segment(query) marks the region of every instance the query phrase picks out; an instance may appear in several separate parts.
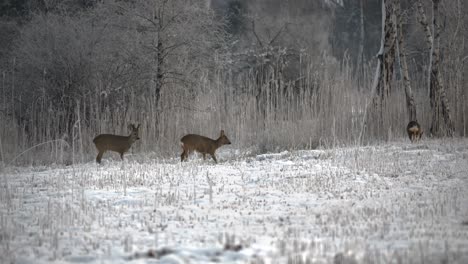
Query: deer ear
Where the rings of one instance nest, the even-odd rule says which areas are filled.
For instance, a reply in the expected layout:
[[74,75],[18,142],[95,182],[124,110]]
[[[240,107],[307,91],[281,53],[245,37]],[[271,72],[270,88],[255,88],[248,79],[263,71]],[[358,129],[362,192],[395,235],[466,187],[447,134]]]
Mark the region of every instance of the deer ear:
[[130,130],[134,129],[133,128],[133,124],[129,124],[127,128]]
[[137,124],[139,125],[135,128],[138,129],[139,129],[141,124]]
[[224,130],[221,130],[220,135],[223,136],[224,136]]

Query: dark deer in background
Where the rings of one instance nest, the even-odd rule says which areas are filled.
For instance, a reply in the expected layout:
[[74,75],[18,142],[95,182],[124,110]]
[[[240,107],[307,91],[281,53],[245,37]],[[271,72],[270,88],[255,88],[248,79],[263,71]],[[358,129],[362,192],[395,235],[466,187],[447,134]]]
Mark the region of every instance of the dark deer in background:
[[416,121],[410,121],[407,126],[407,131],[409,138],[412,143],[415,142],[419,141],[423,133],[423,132],[418,122]]
[[139,130],[140,124],[136,127],[131,123],[128,127],[131,132],[130,136],[122,136],[110,134],[101,134],[95,137],[93,141],[99,153],[96,158],[97,163],[101,163],[102,155],[107,151],[114,151],[119,153],[122,160],[123,160],[123,154],[128,151],[131,146],[135,141],[140,139],[138,134]]
[[215,140],[202,136],[194,134],[189,134],[181,138],[181,140],[183,151],[181,155],[181,162],[187,159],[189,154],[195,151],[203,154],[203,158],[206,159],[206,154],[210,154],[214,161],[217,163],[217,160],[215,156],[215,151],[220,147],[227,144],[231,144],[231,143],[224,133],[224,130],[221,130],[219,138]]

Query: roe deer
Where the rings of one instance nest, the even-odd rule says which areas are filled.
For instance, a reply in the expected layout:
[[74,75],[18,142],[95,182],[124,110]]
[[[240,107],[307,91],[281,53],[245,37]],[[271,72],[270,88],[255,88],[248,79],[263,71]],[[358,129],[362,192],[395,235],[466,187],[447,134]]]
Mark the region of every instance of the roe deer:
[[423,132],[418,122],[416,121],[410,121],[407,126],[407,131],[409,138],[412,143],[416,141],[419,141],[423,133]]
[[231,143],[224,133],[224,130],[221,130],[219,138],[216,140],[210,139],[210,138],[194,134],[188,134],[181,138],[181,140],[183,151],[181,155],[181,163],[188,158],[188,155],[194,151],[196,151],[203,154],[204,161],[206,158],[206,154],[210,154],[216,164],[217,160],[215,156],[215,151],[220,147],[227,144],[231,144]]
[[131,132],[130,136],[122,136],[110,134],[101,134],[95,137],[93,141],[96,147],[99,152],[96,158],[97,163],[101,163],[101,159],[103,155],[106,151],[114,151],[119,153],[122,160],[123,160],[123,154],[128,151],[131,146],[135,141],[140,139],[138,134],[139,130],[140,124],[136,127],[131,123],[128,127]]

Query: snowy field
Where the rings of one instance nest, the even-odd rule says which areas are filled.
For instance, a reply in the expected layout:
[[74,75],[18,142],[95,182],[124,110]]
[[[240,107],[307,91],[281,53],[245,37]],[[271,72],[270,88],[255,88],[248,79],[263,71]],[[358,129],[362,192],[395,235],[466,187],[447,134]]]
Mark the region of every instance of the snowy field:
[[178,157],[170,160],[153,159],[154,154],[127,154],[125,162],[121,162],[116,154],[106,154],[101,167],[93,162],[68,167],[12,167],[4,169],[1,176],[0,202],[0,263],[276,263],[382,263],[468,263],[468,140],[460,139],[438,141],[426,140],[413,145],[403,140],[377,146],[323,150],[306,150],[257,155],[244,153],[225,146],[218,150],[219,165],[192,154],[187,163],[181,164]]

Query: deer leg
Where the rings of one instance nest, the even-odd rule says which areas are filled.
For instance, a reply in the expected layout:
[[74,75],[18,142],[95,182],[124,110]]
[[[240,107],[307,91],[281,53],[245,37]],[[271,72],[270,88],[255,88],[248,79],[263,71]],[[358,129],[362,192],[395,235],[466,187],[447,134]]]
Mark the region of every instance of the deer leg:
[[203,159],[206,160],[206,153],[201,154],[203,155]]
[[100,151],[97,156],[96,158],[96,162],[100,164],[101,162],[102,157],[104,153],[104,151]]
[[210,154],[213,159],[215,162],[216,164],[217,162],[217,160],[214,154]]
[[122,152],[120,152],[120,156],[122,161],[123,161],[123,157],[124,153]]
[[183,151],[181,155],[181,162],[184,162],[182,161],[187,160],[188,152],[184,147],[183,150]]

